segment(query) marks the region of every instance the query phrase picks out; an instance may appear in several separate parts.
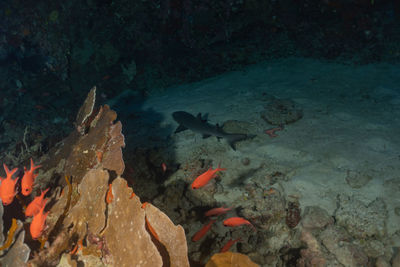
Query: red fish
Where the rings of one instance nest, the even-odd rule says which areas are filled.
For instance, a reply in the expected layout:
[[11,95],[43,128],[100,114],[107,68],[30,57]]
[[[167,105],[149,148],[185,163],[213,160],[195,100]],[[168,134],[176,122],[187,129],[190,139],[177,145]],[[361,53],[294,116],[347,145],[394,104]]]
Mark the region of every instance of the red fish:
[[284,129],[284,127],[282,123],[279,127],[276,127],[265,130],[265,133],[269,135],[272,138],[279,136],[274,132],[279,131],[280,131]]
[[44,195],[48,192],[50,188],[49,188],[42,192],[40,196],[35,197],[33,201],[28,205],[25,211],[25,213],[26,217],[30,217],[36,215],[45,204],[47,200],[44,200]]
[[2,201],[4,206],[11,204],[16,194],[15,187],[16,184],[18,180],[18,178],[17,178],[13,180],[12,177],[15,173],[17,170],[17,168],[14,168],[14,169],[10,171],[6,165],[7,164],[3,164],[4,169],[6,173],[6,178],[0,177],[1,181],[0,190],[0,197]]
[[164,163],[161,164],[161,165],[163,173],[165,173],[167,169],[167,165]]
[[216,220],[211,220],[208,224],[204,225],[200,230],[193,235],[192,240],[194,242],[195,242],[201,239],[211,228],[213,224]]
[[25,196],[27,196],[31,194],[33,186],[34,181],[38,174],[35,174],[34,171],[39,168],[41,167],[41,165],[35,166],[33,161],[31,157],[30,164],[31,162],[31,166],[30,170],[26,170],[28,169],[25,167],[24,168],[25,173],[21,181],[22,193]]
[[220,253],[226,252],[229,251],[229,250],[233,244],[234,244],[239,241],[241,241],[241,238],[240,238],[233,240],[231,239],[221,248]]
[[215,208],[211,209],[204,214],[206,217],[213,216],[218,216],[222,214],[224,214],[231,210],[233,208],[229,208],[219,207],[220,208]]
[[45,205],[47,201],[47,199],[44,200],[44,204],[41,208],[39,212],[35,215],[33,217],[32,221],[30,225],[30,232],[33,239],[37,239],[41,236],[43,231],[45,227],[45,223],[47,216],[49,212],[44,213]]
[[113,197],[112,188],[112,184],[109,184],[109,189],[106,196],[106,200],[107,204],[110,204],[112,202],[114,195]]
[[212,168],[209,169],[205,172],[196,178],[191,185],[192,189],[197,189],[202,187],[206,185],[211,179],[216,177],[217,176],[217,172],[227,170],[224,168],[220,168],[220,166],[217,167],[217,168],[213,170]]
[[243,218],[239,217],[232,217],[223,221],[223,225],[226,226],[231,227],[235,227],[243,225],[248,225],[252,227],[254,231],[255,230],[257,229],[247,220]]

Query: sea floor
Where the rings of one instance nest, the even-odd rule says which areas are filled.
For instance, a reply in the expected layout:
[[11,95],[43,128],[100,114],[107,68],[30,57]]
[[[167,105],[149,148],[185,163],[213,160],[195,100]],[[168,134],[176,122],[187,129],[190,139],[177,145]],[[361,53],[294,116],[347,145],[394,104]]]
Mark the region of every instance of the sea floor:
[[[258,186],[273,187],[283,195],[297,198],[302,212],[309,206],[319,206],[344,225],[362,226],[362,222],[356,222],[360,217],[368,221],[369,213],[384,221],[378,235],[386,247],[400,247],[400,65],[374,64],[362,66],[348,65],[302,58],[290,58],[267,62],[199,82],[151,92],[145,102],[140,104],[141,111],[150,115],[158,125],[151,131],[137,129],[137,143],[148,144],[165,140],[173,149],[173,160],[181,165],[199,154],[226,169],[216,183],[224,189],[223,193],[215,192],[214,197],[217,202],[228,206],[239,205],[246,184],[256,180]],[[234,120],[238,122],[245,133],[257,135],[254,139],[238,142],[236,152],[223,140],[219,141],[214,137],[203,139],[201,135],[186,131],[174,134],[177,124],[170,115],[179,109],[195,115],[200,112],[208,115],[208,121],[213,124]],[[297,121],[286,125],[283,130],[276,132],[277,137],[270,137],[264,130],[276,127],[267,123],[261,116],[269,97],[293,100],[303,109],[303,117]],[[266,177],[275,170],[285,174],[285,178],[272,184]],[[345,209],[361,213],[352,218],[337,219]],[[172,174],[165,184],[178,180],[182,177]],[[372,207],[376,201],[383,203],[382,210],[377,210]],[[371,238],[375,231],[370,231],[364,238]]]

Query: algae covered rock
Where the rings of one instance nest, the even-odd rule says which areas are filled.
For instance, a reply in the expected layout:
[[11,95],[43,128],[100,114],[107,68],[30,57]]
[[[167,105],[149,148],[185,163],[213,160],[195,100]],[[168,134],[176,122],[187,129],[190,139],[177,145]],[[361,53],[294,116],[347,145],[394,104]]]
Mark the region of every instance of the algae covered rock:
[[385,202],[382,198],[377,198],[373,201],[367,204],[365,204],[361,201],[345,195],[339,195],[338,200],[339,206],[335,213],[335,217],[338,225],[346,229],[349,233],[358,238],[375,237],[385,237],[387,233],[386,225],[388,217],[388,213]]
[[264,109],[261,114],[261,116],[264,120],[270,124],[275,125],[283,125],[295,122],[303,117],[303,111],[296,102],[290,99],[283,99],[273,98],[270,102],[265,105]]

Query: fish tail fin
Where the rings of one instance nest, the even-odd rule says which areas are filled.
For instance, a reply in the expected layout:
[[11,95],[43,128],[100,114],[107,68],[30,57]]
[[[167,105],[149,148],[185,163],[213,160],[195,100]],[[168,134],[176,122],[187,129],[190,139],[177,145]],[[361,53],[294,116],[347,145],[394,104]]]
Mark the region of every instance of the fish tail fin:
[[225,168],[221,168],[221,163],[219,163],[217,168],[214,170],[217,172],[224,171],[227,169]]
[[30,171],[33,171],[41,167],[41,165],[35,165],[32,158],[30,160],[31,167]]
[[50,189],[50,187],[45,190],[41,192],[42,193],[40,194],[44,196]]
[[232,148],[234,150],[236,150],[235,143],[239,141],[245,140],[249,138],[253,138],[254,137],[253,135],[241,134],[228,134],[228,135],[224,137],[226,138],[229,144]]

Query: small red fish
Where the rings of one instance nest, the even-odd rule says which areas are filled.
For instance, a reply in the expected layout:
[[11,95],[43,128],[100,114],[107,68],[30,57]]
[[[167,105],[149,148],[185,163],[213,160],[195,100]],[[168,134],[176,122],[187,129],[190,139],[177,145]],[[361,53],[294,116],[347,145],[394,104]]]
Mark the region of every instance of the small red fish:
[[39,175],[34,173],[35,170],[41,167],[41,165],[39,165],[35,166],[33,161],[31,157],[30,163],[31,165],[30,170],[26,170],[28,169],[25,167],[24,168],[25,173],[21,181],[22,194],[25,196],[26,196],[30,195],[32,191],[33,185],[35,178]]
[[[159,237],[157,233],[153,227],[151,225],[147,218],[147,216],[145,216],[145,220],[147,229],[156,240],[160,241]],[[147,204],[149,203],[147,202],[143,202],[141,208],[144,209],[145,209]]]
[[74,255],[80,250],[82,250],[83,246],[83,239],[79,240],[77,244],[74,246],[73,250],[70,251],[70,255]]
[[222,214],[224,214],[231,210],[233,208],[229,208],[219,207],[220,208],[215,208],[211,209],[204,214],[204,216],[208,217],[211,216],[218,216]]
[[229,251],[229,250],[233,244],[234,244],[239,241],[241,241],[241,238],[240,238],[233,240],[231,239],[221,248],[220,253],[226,252]]
[[45,204],[47,200],[44,200],[45,193],[46,194],[49,190],[51,188],[49,188],[42,192],[40,196],[35,197],[33,201],[28,205],[25,211],[25,215],[26,217],[30,217],[36,215]]
[[147,216],[145,216],[145,220],[147,228],[151,234],[156,240],[160,241],[159,237],[157,233],[153,227],[151,225],[147,219]]
[[243,218],[239,217],[232,217],[223,221],[223,225],[226,226],[231,227],[235,227],[243,225],[248,225],[252,227],[254,231],[255,230],[257,229],[247,220]]
[[283,125],[278,126],[280,127],[276,127],[265,130],[266,135],[267,134],[272,138],[279,136],[274,132],[279,131],[280,131],[284,129]]
[[44,213],[45,205],[47,201],[47,199],[44,200],[44,204],[41,208],[39,212],[35,215],[33,217],[32,221],[30,225],[30,232],[33,239],[37,239],[41,236],[43,231],[45,227],[45,223],[47,216],[49,212]]
[[200,230],[193,235],[192,240],[194,242],[195,242],[201,239],[211,228],[213,224],[216,220],[211,220],[208,224],[204,225]]
[[112,191],[112,184],[109,184],[109,188],[106,195],[106,200],[107,204],[110,204],[113,200],[113,196],[114,198]]
[[162,163],[161,165],[163,173],[165,173],[167,169],[167,167],[165,163]]
[[10,171],[6,165],[7,164],[3,164],[4,169],[6,173],[6,178],[0,177],[1,181],[0,190],[0,197],[2,201],[4,206],[8,205],[12,203],[15,196],[16,195],[15,186],[18,180],[18,178],[14,179],[12,179],[12,177],[18,169],[16,168]]
[[209,169],[205,172],[196,178],[191,185],[192,189],[197,189],[202,187],[206,185],[211,179],[216,177],[217,176],[217,172],[227,170],[224,168],[220,168],[220,166],[217,167],[217,168],[213,170],[212,168]]

